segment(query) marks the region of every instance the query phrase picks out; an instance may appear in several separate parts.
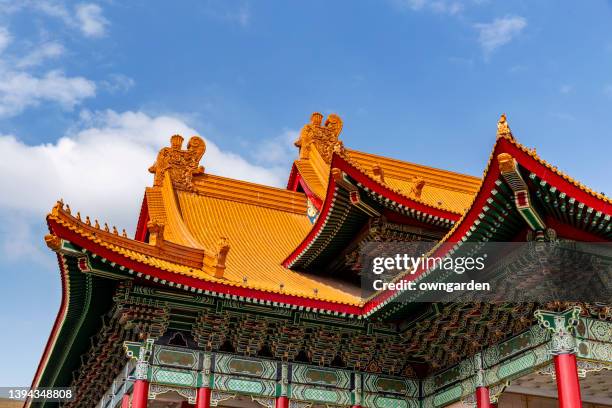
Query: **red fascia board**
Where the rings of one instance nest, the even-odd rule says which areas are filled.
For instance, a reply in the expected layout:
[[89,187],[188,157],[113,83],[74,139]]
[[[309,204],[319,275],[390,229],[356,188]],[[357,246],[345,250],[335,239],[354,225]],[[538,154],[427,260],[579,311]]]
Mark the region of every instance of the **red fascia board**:
[[337,161],[336,165],[331,167],[336,167],[342,170],[348,175],[369,189],[406,207],[414,209],[424,213],[453,221],[457,221],[460,217],[460,214],[433,207],[427,205],[413,200],[398,193],[380,184],[339,156],[335,155]]
[[147,225],[150,219],[148,211],[148,207],[146,193],[143,198],[135,235],[135,240],[143,242],[145,241],[147,232]]
[[561,237],[572,239],[584,242],[597,242],[606,243],[610,241],[602,237],[575,227],[572,225],[563,223],[555,218],[547,216],[544,221],[547,226],[555,230],[558,236]]
[[316,309],[330,310],[338,313],[355,314],[360,314],[361,310],[359,306],[340,304],[322,300],[303,298],[286,294],[281,294],[246,288],[227,285],[222,283],[205,281],[197,278],[181,275],[163,270],[128,258],[116,253],[105,247],[95,243],[69,229],[50,220],[50,226],[56,235],[101,257],[138,272],[163,280],[186,286],[218,293],[250,298]]
[[287,189],[293,191],[298,191],[298,187],[302,188],[309,199],[314,204],[318,211],[320,211],[323,204],[322,200],[314,194],[307,184],[302,176],[299,172],[296,165],[293,163],[287,186]]
[[[325,201],[322,203],[322,207],[315,223],[308,234],[300,244],[282,263],[285,268],[289,268],[289,266],[305,249],[318,233],[322,227],[329,214],[329,213],[333,199],[333,193],[336,187],[335,180],[330,176],[327,188]],[[335,161],[337,157],[334,153],[332,160],[332,164],[330,168],[334,168]]]
[[[52,347],[56,340],[60,329],[65,319],[68,308],[68,301],[66,275],[65,268],[59,254],[57,254],[59,268],[60,269],[62,293],[60,306],[53,326],[42,355],[32,382],[31,388],[33,389],[37,387],[43,372],[50,357]],[[24,407],[28,407],[30,403],[29,397],[24,403]]]
[[501,139],[499,144],[503,146],[504,151],[512,155],[522,167],[535,174],[542,180],[555,187],[560,191],[566,194],[567,196],[572,197],[597,211],[601,211],[604,214],[612,214],[612,204],[609,203],[583,190],[567,180],[563,177],[547,167],[524,151],[512,143],[505,139]]
[[297,175],[299,175],[299,173],[297,169],[297,167],[294,162],[290,171],[286,189],[293,191],[297,191],[297,188],[298,184],[296,178],[297,180]]

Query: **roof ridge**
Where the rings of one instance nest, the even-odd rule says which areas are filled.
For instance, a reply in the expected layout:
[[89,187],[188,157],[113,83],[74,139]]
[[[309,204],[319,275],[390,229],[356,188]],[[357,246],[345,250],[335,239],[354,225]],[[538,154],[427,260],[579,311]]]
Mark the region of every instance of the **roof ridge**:
[[252,205],[263,206],[281,211],[291,212],[301,214],[305,214],[306,208],[306,197],[304,193],[276,187],[205,173],[194,178],[195,191],[190,192],[200,195],[246,203]]
[[436,204],[429,203],[421,198],[406,194],[406,192],[400,189],[390,185],[377,179],[373,177],[369,174],[368,170],[358,163],[347,154],[338,155],[342,158],[371,180],[378,185],[382,187],[390,190],[402,197],[420,204],[425,206],[439,210],[445,211],[451,213],[460,215],[465,211],[459,211],[452,209],[446,208],[440,205]]
[[[475,190],[480,183],[480,179],[479,177],[467,174],[416,163],[365,152],[353,149],[346,149],[349,155],[353,154],[360,155],[367,157],[374,161],[378,159],[385,161],[392,166],[401,169],[402,165],[406,165],[413,166],[419,170],[425,177],[429,176],[434,178],[447,179],[450,177],[456,180],[452,183],[445,183],[441,180],[438,180],[439,185],[446,188],[450,188],[471,193]],[[472,185],[472,188],[465,188],[457,187],[456,182]],[[433,174],[434,173],[444,173],[445,176]],[[437,182],[430,181],[433,185]]]
[[558,167],[551,164],[542,158],[537,154],[535,149],[531,149],[523,145],[512,137],[506,136],[500,136],[500,138],[504,138],[508,140],[518,148],[533,158],[541,164],[578,188],[586,193],[587,193],[612,205],[612,199],[604,194],[595,191],[590,188],[581,182],[570,176],[566,173],[558,169]]

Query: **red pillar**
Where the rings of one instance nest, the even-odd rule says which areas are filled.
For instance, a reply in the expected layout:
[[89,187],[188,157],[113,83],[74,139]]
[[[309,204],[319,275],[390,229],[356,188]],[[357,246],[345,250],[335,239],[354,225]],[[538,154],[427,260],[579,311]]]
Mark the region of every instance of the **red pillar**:
[[196,408],[210,408],[211,389],[208,387],[202,387],[197,390]]
[[492,406],[490,402],[490,398],[489,389],[488,387],[482,387],[482,386],[476,388],[476,396],[477,408],[492,408]]
[[122,398],[121,407],[122,408],[130,408],[130,395],[128,394],[124,394]]
[[363,408],[359,405],[355,405],[353,406],[351,407],[353,408]]
[[566,353],[562,354],[554,355],[554,362],[556,375],[557,389],[560,408],[581,408],[582,406],[580,391],[580,386],[578,377],[576,357],[575,354]]
[[278,396],[276,400],[276,408],[288,408],[289,406],[289,399],[285,396]]
[[136,380],[134,384],[132,395],[132,408],[147,408],[149,383],[145,380]]

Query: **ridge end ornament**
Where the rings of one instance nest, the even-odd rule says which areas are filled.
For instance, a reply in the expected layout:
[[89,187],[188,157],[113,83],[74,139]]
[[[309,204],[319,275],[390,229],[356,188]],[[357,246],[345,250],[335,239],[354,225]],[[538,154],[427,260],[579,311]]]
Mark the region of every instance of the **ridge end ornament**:
[[313,145],[326,163],[330,164],[333,153],[344,154],[344,147],[339,137],[343,127],[343,120],[336,114],[330,114],[323,125],[323,115],[318,112],[314,112],[311,116],[309,123],[304,126],[300,132],[299,138],[295,141],[294,145],[299,148],[299,159],[309,159]]
[[193,136],[189,139],[186,150],[181,149],[184,139],[181,135],[173,135],[170,139],[170,147],[165,147],[160,150],[158,154],[155,163],[147,170],[154,175],[154,187],[161,187],[167,172],[173,185],[177,188],[189,191],[194,191],[193,177],[199,175],[204,174],[204,167],[199,164],[206,150],[206,143],[200,136]]
[[505,113],[503,113],[500,117],[500,118],[497,124],[497,137],[508,137],[512,139],[514,139],[513,135],[508,124],[507,117]]

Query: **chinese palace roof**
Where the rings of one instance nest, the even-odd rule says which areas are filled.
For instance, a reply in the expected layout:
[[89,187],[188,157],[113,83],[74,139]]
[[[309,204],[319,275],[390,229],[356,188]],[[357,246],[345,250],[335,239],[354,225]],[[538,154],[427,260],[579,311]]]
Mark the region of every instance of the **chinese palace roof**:
[[529,191],[545,210],[546,224],[558,227],[563,231],[595,240],[609,240],[612,236],[610,218],[612,209],[609,198],[590,190],[543,161],[532,151],[519,144],[508,130],[500,132],[482,181],[474,177],[346,149],[339,139],[343,121],[331,114],[323,126],[321,114],[315,112],[296,143],[301,155],[294,163],[286,190],[208,174],[199,163],[206,149],[203,139],[195,136],[182,149],[183,137],[172,136],[171,146],[162,149],[150,170],[154,175],[154,186],[146,188],[135,240],[121,235],[115,228],[103,227],[74,215],[61,203],[47,216],[51,232],[47,238],[49,245],[56,250],[63,240],[122,267],[137,277],[195,292],[356,316],[379,310],[394,294],[382,293],[369,298],[361,297],[359,286],[322,267],[358,235],[369,218],[376,216],[416,229],[429,229],[437,234],[437,241],[454,243],[472,239],[510,240],[523,228],[521,218],[528,221],[533,215],[528,204],[522,208],[509,207],[521,193],[512,190],[513,171],[519,174],[529,199]]
[[[121,324],[115,319],[113,329],[122,333],[127,320],[131,337],[143,332],[160,335],[172,320],[175,329],[212,332],[225,330],[216,319],[227,302],[240,311],[247,308],[268,315],[272,309],[283,312],[295,324],[302,310],[317,318],[354,324],[365,330],[353,340],[369,342],[376,338],[366,335],[374,323],[381,325],[382,336],[391,340],[399,332],[386,328],[401,319],[419,322],[405,326],[402,343],[388,343],[385,367],[394,367],[401,358],[414,357],[434,368],[446,367],[485,344],[491,344],[527,328],[514,307],[452,304],[446,310],[456,318],[463,316],[464,326],[457,328],[439,313],[414,315],[395,299],[405,295],[401,290],[387,290],[365,295],[356,282],[355,255],[364,243],[426,241],[432,244],[431,256],[445,256],[459,250],[465,243],[508,242],[561,237],[576,241],[605,242],[612,241],[612,201],[561,172],[515,139],[503,115],[498,123],[497,136],[482,179],[351,150],[338,139],[343,125],[338,115],[329,115],[324,124],[322,114],[314,113],[296,141],[300,156],[293,164],[285,190],[208,174],[200,163],[206,149],[205,141],[194,135],[184,149],[182,136],[172,135],[169,146],[161,149],[149,170],[153,175],[152,186],[146,187],[134,239],[113,227],[81,215],[60,201],[47,216],[49,231],[45,243],[57,253],[62,282],[62,303],[32,385],[90,384],[105,360],[107,371],[120,367],[121,351],[116,332],[104,323],[93,353],[92,339],[109,310],[117,310]],[[117,290],[132,285],[145,300],[117,298]],[[436,276],[431,269],[397,277],[404,280]],[[315,336],[323,355],[336,337]],[[285,340],[300,334],[288,325],[280,336]],[[182,306],[175,310],[161,307],[169,297]],[[74,372],[81,360],[94,369]],[[494,317],[484,318],[482,308],[495,310]],[[244,322],[252,328],[266,328],[257,321]],[[506,325],[489,331],[490,322]],[[521,313],[531,316],[530,304]],[[350,358],[366,358],[355,353]],[[241,336],[250,337],[248,329]]]

